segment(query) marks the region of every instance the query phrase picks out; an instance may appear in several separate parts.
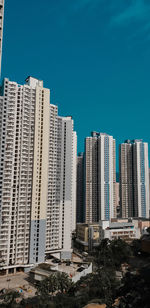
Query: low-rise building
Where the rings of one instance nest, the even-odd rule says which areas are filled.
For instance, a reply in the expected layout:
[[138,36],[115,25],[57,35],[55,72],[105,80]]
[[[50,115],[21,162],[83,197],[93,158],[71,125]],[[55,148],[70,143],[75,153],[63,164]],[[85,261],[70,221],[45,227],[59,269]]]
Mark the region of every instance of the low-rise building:
[[56,263],[56,264],[52,262],[48,263],[44,263],[40,264],[34,268],[30,271],[30,278],[34,281],[41,281],[48,277],[52,274],[56,274],[59,272],[63,273],[62,272],[66,273],[71,280],[75,283],[82,277],[87,275],[88,274],[92,273],[92,263],[88,262],[63,262],[59,261],[59,263]]
[[132,218],[123,218],[113,219],[110,221],[115,222],[120,222],[118,223],[127,222],[131,222],[133,223],[135,228],[139,228],[141,233],[141,235],[145,233],[146,229],[150,227],[150,218],[139,217],[135,218],[136,217]]
[[140,230],[139,228],[136,228],[132,222],[114,222],[104,221],[100,221],[100,240],[107,238],[110,240],[119,239],[119,238],[127,242],[130,242],[135,239],[139,239],[141,235]]
[[80,248],[85,251],[89,251],[93,249],[94,247],[98,246],[100,242],[99,241],[99,223],[93,223],[89,224],[83,223],[79,223],[81,224],[77,224],[76,244],[76,245],[79,249]]
[[138,224],[134,225],[134,223],[130,221],[118,221],[112,222],[105,220],[101,221],[98,222],[100,223],[82,224],[77,224],[76,237],[75,245],[80,249],[84,251],[91,251],[100,244],[101,240],[107,238],[111,240],[121,238],[121,239],[127,241],[125,242],[130,242],[135,239],[139,239],[141,235],[141,232],[139,227]]

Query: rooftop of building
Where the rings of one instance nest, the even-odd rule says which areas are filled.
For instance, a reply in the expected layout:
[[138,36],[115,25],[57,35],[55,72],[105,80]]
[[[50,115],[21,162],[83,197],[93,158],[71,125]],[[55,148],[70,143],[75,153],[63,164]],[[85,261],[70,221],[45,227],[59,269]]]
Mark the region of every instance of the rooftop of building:
[[37,85],[43,87],[43,81],[34,77],[30,76],[28,76],[25,80],[26,84],[32,87],[36,87]]
[[69,120],[73,120],[72,116],[68,115],[64,116],[58,116],[58,118],[64,120],[68,121]]
[[44,263],[42,263],[38,265],[31,270],[31,273],[35,273],[41,275],[39,276],[47,277],[52,273],[63,272],[67,273],[70,278],[74,277],[75,276],[80,272],[81,272],[89,267],[90,263],[89,262],[69,261],[60,261],[59,259],[53,258],[55,259],[49,259]]
[[[77,223],[77,225],[90,226],[94,225],[98,225],[102,223],[103,222],[118,223],[132,223],[133,218],[132,220],[131,220],[127,218],[118,218],[120,219],[115,218],[113,219],[110,220],[112,221],[106,220],[101,220],[98,222],[84,223]],[[129,220],[127,221],[123,221],[126,220]],[[119,221],[122,220],[122,222]],[[149,220],[148,218],[147,220]]]
[[135,220],[142,221],[150,221],[150,218],[140,217],[130,217],[126,218],[113,218],[112,217],[111,222],[117,222],[122,220],[125,221],[123,220],[128,220],[128,222],[131,222]]
[[125,142],[121,144],[127,144],[131,145],[136,143],[140,143],[138,142],[142,143],[146,143],[142,141],[144,140],[142,139],[131,139],[133,140],[128,139],[124,141]]
[[104,136],[111,136],[107,134],[108,133],[100,132],[92,131],[91,133],[91,137],[95,137]]
[[110,223],[108,228],[110,229],[114,229],[125,228],[134,227],[134,224],[131,222],[112,222]]
[[78,223],[77,226],[88,227],[88,228],[94,226],[92,227],[96,226],[99,227],[99,226],[103,227],[103,225],[106,230],[106,228],[109,229],[114,229],[125,228],[129,228],[134,227],[134,225],[131,219],[131,221],[121,221],[123,222],[117,221],[113,221],[109,222],[109,221],[104,220],[102,221],[91,223]]

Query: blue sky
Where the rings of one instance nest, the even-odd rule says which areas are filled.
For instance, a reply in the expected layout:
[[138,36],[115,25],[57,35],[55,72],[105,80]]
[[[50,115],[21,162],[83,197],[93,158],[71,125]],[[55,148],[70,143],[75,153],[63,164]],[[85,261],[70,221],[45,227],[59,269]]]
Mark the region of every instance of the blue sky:
[[144,0],[30,0],[22,1],[18,0],[10,1],[6,0],[5,13],[2,76],[23,84],[26,77],[30,75],[44,80],[44,85],[51,89],[51,102],[59,105],[59,115],[73,115],[78,138],[78,151],[82,151],[84,147],[84,139],[93,130],[105,132],[114,136],[117,141],[117,145],[127,139],[139,138],[150,143],[149,125],[150,111],[150,0]]

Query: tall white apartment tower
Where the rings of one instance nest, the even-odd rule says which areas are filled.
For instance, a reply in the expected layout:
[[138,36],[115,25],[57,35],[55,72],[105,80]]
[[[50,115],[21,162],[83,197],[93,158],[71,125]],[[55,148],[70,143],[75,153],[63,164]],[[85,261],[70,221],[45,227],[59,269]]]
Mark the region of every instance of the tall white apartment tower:
[[85,221],[88,223],[92,222],[96,222],[100,220],[109,220],[116,217],[115,194],[116,172],[116,165],[115,144],[115,140],[113,137],[103,133],[92,132],[92,136],[86,138],[85,143]]
[[4,0],[0,0],[0,77],[1,75],[1,70],[2,54],[2,50],[3,36],[3,32],[4,16]]
[[148,152],[148,143],[145,143],[141,140],[134,140],[133,147],[133,157],[134,171],[133,175],[134,189],[134,215],[137,217],[144,217],[149,218],[149,173]]
[[30,237],[30,246],[29,263],[39,263],[45,260],[46,231],[47,210],[48,186],[48,167],[49,145],[49,116],[50,108],[49,110],[50,100],[50,93],[49,89],[43,88],[43,82],[30,77],[26,80],[31,88],[35,88],[36,93],[35,100],[35,106],[34,117],[35,121],[34,128],[34,149],[33,164],[32,193],[31,214]]
[[48,158],[49,130],[49,90],[43,88],[43,82],[31,77],[28,77],[25,85],[21,85],[4,78],[4,83],[1,89],[0,106],[0,200],[0,251],[6,267],[10,267],[43,261],[45,254],[43,241],[46,225],[47,186],[47,180],[48,168],[46,162]]
[[75,229],[76,225],[76,169],[77,147],[77,137],[74,128],[74,123],[71,117],[58,117],[58,113],[57,106],[50,104],[50,90],[43,87],[43,81],[28,76],[25,85],[20,85],[5,78],[1,88],[0,105],[0,254],[4,262],[5,269],[20,267],[28,267],[32,264],[40,263],[45,260],[45,254],[52,253],[58,253],[62,259],[70,259],[72,250],[72,233]]
[[60,183],[60,167],[59,170],[57,166],[58,164],[58,110],[57,106],[50,104],[49,109],[50,107],[50,112],[49,117],[50,115],[49,134],[49,155],[48,178],[48,189],[47,210],[47,214],[46,237],[46,253],[51,253],[57,251],[59,248],[59,238],[60,216],[60,189],[58,184],[58,180]]
[[85,213],[84,215],[86,224],[87,223],[96,222],[99,220],[98,205],[98,155],[98,151],[97,147],[98,147],[97,141],[97,137],[92,136],[94,137],[87,137],[85,140],[85,208]]
[[59,243],[59,247],[61,247],[61,259],[68,259],[71,257],[72,247],[71,242],[72,244],[72,233],[76,227],[76,170],[77,148],[77,140],[76,133],[73,129],[74,124],[71,117],[58,117],[58,168],[58,172],[60,172],[60,176],[57,183],[58,187],[60,204],[60,212]]
[[84,221],[84,215],[85,213],[84,208],[84,155],[83,153],[79,153],[77,159],[77,223],[83,223]]
[[71,117],[59,117],[57,114],[57,106],[50,105],[50,123],[49,146],[49,161],[48,184],[47,220],[46,243],[46,253],[52,253],[56,254],[63,259],[70,259],[72,250],[72,233],[75,229],[76,225],[76,168],[77,146],[77,140],[76,133],[73,129],[74,122]]
[[120,145],[120,189],[121,205],[122,217],[142,217],[149,218],[149,174],[148,151],[148,144],[141,140],[137,139],[132,141],[128,140],[124,143]]
[[116,196],[115,192],[116,178],[116,160],[115,139],[113,139],[113,137],[108,135],[104,133],[100,133],[100,135],[98,138],[98,191],[99,213],[99,220],[109,220],[116,217]]

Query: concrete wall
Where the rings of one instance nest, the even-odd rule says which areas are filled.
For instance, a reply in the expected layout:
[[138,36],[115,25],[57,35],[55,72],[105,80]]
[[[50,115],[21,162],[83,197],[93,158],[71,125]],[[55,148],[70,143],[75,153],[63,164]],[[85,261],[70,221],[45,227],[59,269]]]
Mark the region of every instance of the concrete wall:
[[81,272],[80,272],[73,277],[72,278],[72,282],[76,283],[79,279],[80,281],[80,278],[86,276],[88,274],[92,273],[92,262],[87,269],[85,269]]

